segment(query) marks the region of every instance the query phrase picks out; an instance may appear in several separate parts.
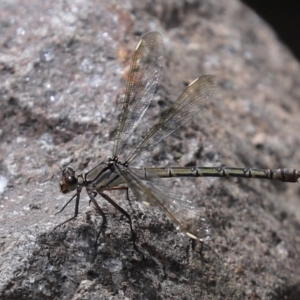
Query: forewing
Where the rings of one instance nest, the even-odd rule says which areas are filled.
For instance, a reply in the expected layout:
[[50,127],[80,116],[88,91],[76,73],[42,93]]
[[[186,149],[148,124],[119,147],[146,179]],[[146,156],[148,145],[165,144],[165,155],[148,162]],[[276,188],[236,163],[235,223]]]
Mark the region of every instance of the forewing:
[[216,77],[212,75],[206,75],[198,78],[189,85],[177,100],[167,111],[161,119],[152,128],[127,158],[126,161],[129,162],[133,160],[141,151],[150,149],[168,136],[173,132],[186,123],[199,112],[211,95],[216,87],[217,81]]
[[199,207],[185,196],[181,194],[175,189],[170,189],[165,186],[158,184],[154,181],[155,175],[151,178],[146,179],[142,178],[141,169],[136,174],[134,169],[131,169],[118,167],[120,173],[125,179],[129,187],[138,201],[142,202],[146,205],[151,205],[159,208],[178,226],[181,231],[186,233],[189,237],[203,241],[211,236],[211,226],[209,221],[203,214]]
[[143,37],[138,44],[135,50],[132,60],[129,73],[124,100],[116,135],[113,151],[113,157],[118,156],[121,149],[127,139],[133,132],[137,126],[151,102],[157,86],[161,70],[164,48],[161,34],[157,32],[150,32]]

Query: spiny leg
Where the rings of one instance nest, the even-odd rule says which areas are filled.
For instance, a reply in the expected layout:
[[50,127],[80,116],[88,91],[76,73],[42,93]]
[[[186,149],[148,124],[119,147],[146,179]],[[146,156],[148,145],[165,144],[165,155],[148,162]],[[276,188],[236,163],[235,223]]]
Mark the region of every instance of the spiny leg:
[[[127,190],[127,195],[128,193],[128,187],[114,187],[116,188],[111,188],[105,190],[111,191],[118,190]],[[91,203],[92,202],[91,197],[89,201],[89,207]],[[96,194],[94,191],[94,199],[96,195]]]
[[129,196],[129,189],[127,186],[126,191],[126,199],[129,203],[129,205],[133,212],[135,212],[135,211],[132,206],[132,202]]
[[[126,200],[130,202],[131,201],[129,197],[129,188],[124,186],[120,187],[118,187],[108,188],[104,189],[107,191],[126,190]],[[92,202],[90,199],[89,204],[89,206],[91,202]],[[131,204],[130,205],[131,207]]]
[[132,237],[133,246],[136,251],[144,255],[138,248],[135,243],[135,233],[133,229],[132,222],[130,215],[121,207],[116,203],[107,195],[102,192],[103,191],[98,191],[99,194],[112,205],[124,215],[129,221],[130,228]]
[[59,227],[75,219],[78,215],[79,207],[80,195],[82,187],[78,186],[80,187],[77,187],[77,192],[63,207],[60,211],[55,214],[57,214],[63,211],[65,208],[74,198],[76,195],[75,209],[74,216],[61,223],[54,227],[54,228],[49,234],[49,235]]
[[[131,209],[134,215],[136,212],[132,205],[132,201],[129,196],[129,189],[130,188],[126,187],[126,199],[128,202]],[[137,221],[137,226],[139,226],[139,224]]]
[[[130,207],[131,208],[133,213],[135,213],[135,211],[132,206],[132,202],[129,196],[129,188],[126,186],[120,186],[122,187],[117,187],[109,188],[105,189],[105,191],[109,191],[122,190],[126,190],[126,199],[129,203]],[[123,214],[122,215],[123,217]]]
[[126,185],[126,187],[117,188],[109,189],[110,190],[118,190],[116,189],[121,190],[126,190],[126,199],[128,202],[131,209],[134,214],[135,212],[135,211],[133,207],[132,206],[132,202],[129,196],[129,189]]
[[126,186],[122,186],[120,187],[107,188],[104,190],[108,191],[121,190],[126,190],[126,200],[130,201],[129,194],[129,188]]
[[66,202],[66,204],[61,208],[62,209],[55,213],[55,215],[56,215],[62,212],[67,206],[77,195],[77,194],[78,193],[74,194],[72,198]]
[[97,234],[95,242],[95,250],[96,252],[97,244],[97,243],[103,228],[105,227],[106,222],[106,218],[105,214],[98,204],[96,200],[95,199],[96,193],[94,192],[88,191],[88,194],[90,198],[90,202],[91,202],[95,205],[96,209],[100,214],[102,218],[102,222],[100,226],[100,228]]

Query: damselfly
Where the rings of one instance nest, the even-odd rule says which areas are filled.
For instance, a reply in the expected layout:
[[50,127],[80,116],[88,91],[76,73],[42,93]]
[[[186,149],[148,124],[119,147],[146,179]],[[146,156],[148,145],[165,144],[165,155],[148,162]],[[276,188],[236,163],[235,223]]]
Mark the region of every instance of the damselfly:
[[75,194],[63,207],[60,212],[75,198],[75,212],[73,217],[58,225],[53,230],[77,217],[81,191],[85,188],[90,199],[102,217],[102,222],[96,241],[106,221],[105,213],[98,204],[94,197],[98,194],[106,200],[128,218],[132,235],[134,237],[132,224],[130,215],[109,196],[104,192],[107,191],[129,188],[137,199],[148,205],[153,205],[161,209],[180,229],[193,239],[203,240],[211,235],[210,224],[206,217],[202,215],[196,204],[182,195],[175,193],[159,184],[156,184],[154,178],[199,176],[222,177],[230,176],[235,177],[261,178],[291,182],[296,182],[300,176],[300,171],[292,169],[279,169],[275,170],[246,168],[207,167],[145,168],[132,168],[131,165],[134,159],[144,150],[149,150],[187,122],[201,110],[215,89],[217,82],[216,76],[210,75],[205,75],[194,80],[160,119],[137,144],[125,160],[120,160],[119,156],[127,140],[133,133],[150,104],[156,89],[161,70],[163,54],[163,44],[161,35],[157,32],[150,32],[143,37],[136,47],[131,64],[124,100],[113,148],[112,155],[108,160],[101,163],[87,173],[76,176],[75,171],[70,167],[63,168],[60,183],[61,192],[66,193],[76,190]]

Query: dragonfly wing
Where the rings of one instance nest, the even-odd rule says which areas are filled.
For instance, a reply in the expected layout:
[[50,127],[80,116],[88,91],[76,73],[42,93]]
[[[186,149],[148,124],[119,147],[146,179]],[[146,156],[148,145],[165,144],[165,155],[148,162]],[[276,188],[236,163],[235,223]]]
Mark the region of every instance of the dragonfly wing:
[[120,151],[126,140],[133,132],[137,126],[151,102],[157,86],[161,70],[164,48],[161,34],[157,32],[150,32],[143,37],[138,44],[135,50],[131,64],[125,94],[125,96],[118,126],[113,151],[113,157],[118,156]]
[[120,168],[118,165],[119,172],[125,179],[129,187],[137,199],[147,205],[155,206],[159,208],[178,226],[181,231],[186,233],[189,237],[203,241],[211,236],[211,226],[209,221],[201,211],[199,207],[185,196],[174,189],[171,189],[152,180],[156,178],[154,174],[152,178],[143,179],[142,176],[141,169],[138,170],[125,168]]
[[191,83],[174,103],[161,118],[156,125],[154,125],[128,157],[126,160],[128,162],[132,161],[141,151],[150,149],[168,136],[180,127],[186,123],[201,110],[215,89],[217,82],[216,76],[211,75],[206,75],[196,79]]

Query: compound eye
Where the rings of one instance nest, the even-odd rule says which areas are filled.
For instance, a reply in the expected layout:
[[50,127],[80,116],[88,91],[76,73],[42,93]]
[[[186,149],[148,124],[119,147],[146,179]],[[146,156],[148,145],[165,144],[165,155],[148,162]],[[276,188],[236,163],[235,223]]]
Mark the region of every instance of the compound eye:
[[76,178],[74,169],[70,167],[67,167],[62,170],[62,175],[59,184],[61,192],[65,194],[76,189],[77,185],[77,178]]

